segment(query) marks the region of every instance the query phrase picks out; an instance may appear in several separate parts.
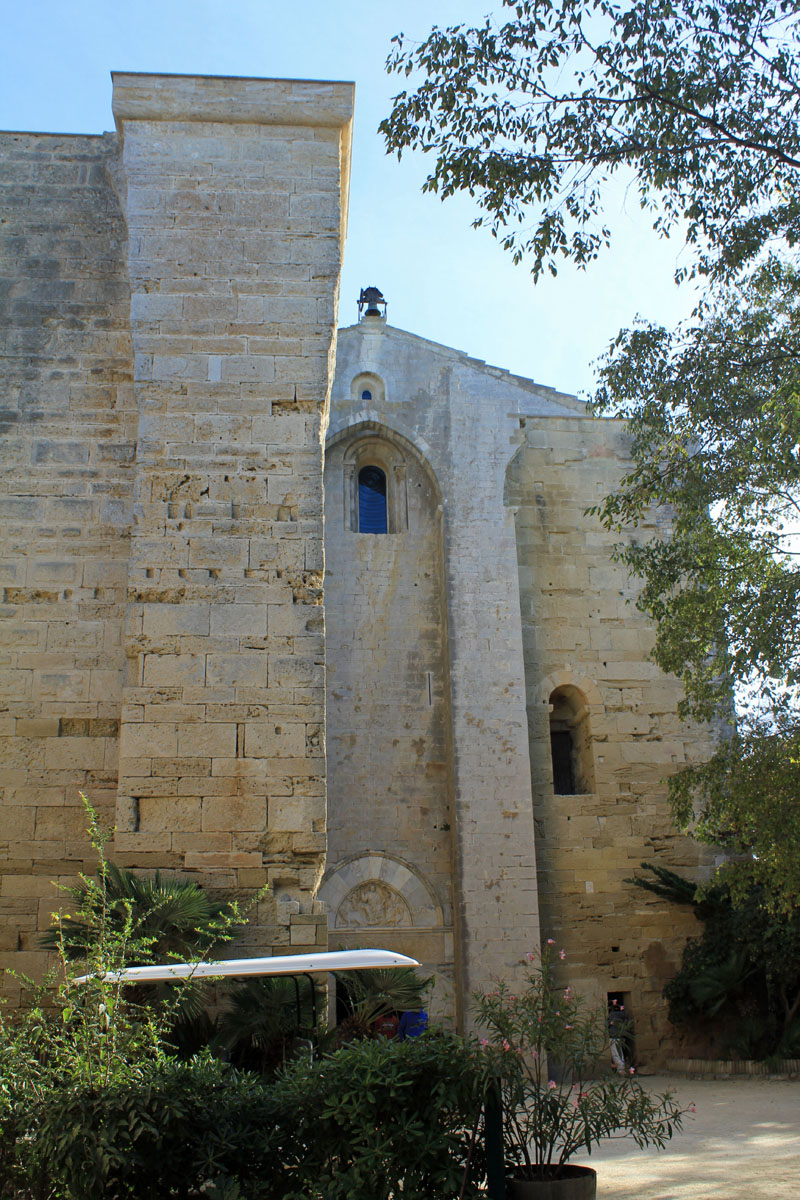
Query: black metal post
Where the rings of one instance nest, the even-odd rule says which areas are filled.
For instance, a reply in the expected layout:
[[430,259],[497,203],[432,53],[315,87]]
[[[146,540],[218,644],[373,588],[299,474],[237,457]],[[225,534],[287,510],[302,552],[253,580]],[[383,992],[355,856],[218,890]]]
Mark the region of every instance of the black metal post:
[[493,1080],[487,1087],[484,1106],[488,1196],[490,1200],[506,1200],[503,1142],[502,1110],[499,1084]]

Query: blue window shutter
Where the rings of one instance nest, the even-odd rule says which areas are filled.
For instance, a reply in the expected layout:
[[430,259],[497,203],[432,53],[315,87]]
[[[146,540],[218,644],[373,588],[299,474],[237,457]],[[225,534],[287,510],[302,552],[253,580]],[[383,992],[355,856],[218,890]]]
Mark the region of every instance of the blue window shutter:
[[361,469],[358,478],[359,513],[358,526],[359,532],[365,533],[384,534],[388,533],[386,475],[381,469],[373,466],[368,466]]

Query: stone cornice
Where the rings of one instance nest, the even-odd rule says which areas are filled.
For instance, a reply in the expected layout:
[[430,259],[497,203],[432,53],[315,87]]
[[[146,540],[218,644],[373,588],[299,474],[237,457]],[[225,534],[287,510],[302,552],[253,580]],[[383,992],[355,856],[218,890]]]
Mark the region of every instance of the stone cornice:
[[112,72],[113,90],[112,108],[119,133],[125,122],[130,120],[165,121],[194,121],[345,128],[352,120],[355,84],[347,82],[338,82],[116,72]]

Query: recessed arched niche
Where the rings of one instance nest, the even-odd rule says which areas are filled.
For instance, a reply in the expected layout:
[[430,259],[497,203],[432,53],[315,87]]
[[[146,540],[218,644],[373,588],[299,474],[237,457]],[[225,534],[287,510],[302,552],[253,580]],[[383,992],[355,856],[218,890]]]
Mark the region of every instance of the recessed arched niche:
[[355,533],[382,533],[395,534],[407,531],[409,523],[408,484],[408,453],[397,440],[386,433],[365,430],[361,435],[352,438],[342,457],[344,516],[344,528]]
[[[330,434],[325,455],[325,615],[326,647],[327,873],[319,894],[329,907],[329,946],[369,945],[379,929],[380,944],[413,955],[453,987],[456,968],[453,936],[454,782],[443,511],[438,483],[427,457],[407,438],[378,421],[363,421]],[[372,481],[379,507],[385,485],[387,532],[383,537],[364,531],[358,491]]]
[[351,399],[358,404],[367,406],[383,404],[386,398],[384,382],[381,377],[372,372],[361,372],[352,379],[351,386]]
[[441,906],[432,888],[411,864],[394,856],[374,852],[345,859],[326,873],[317,897],[326,903],[329,911],[329,921],[332,929],[392,929],[416,927],[440,927],[444,921]]
[[592,793],[595,789],[594,767],[588,705],[584,694],[572,684],[556,688],[549,695],[550,713],[549,717],[551,753],[553,774],[553,790],[556,795],[571,795]]

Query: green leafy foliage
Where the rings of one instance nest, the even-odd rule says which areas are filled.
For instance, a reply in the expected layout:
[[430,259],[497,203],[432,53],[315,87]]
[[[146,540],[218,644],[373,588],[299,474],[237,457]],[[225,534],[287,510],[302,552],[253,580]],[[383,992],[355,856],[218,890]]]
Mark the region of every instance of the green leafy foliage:
[[436,156],[424,188],[445,197],[466,190],[484,211],[474,224],[486,224],[517,261],[529,256],[535,277],[547,268],[555,275],[560,258],[586,265],[610,239],[610,232],[600,223],[608,181],[618,172],[635,179],[641,206],[654,212],[654,227],[665,234],[680,222],[704,272],[729,275],[778,237],[794,245],[800,238],[800,198],[795,182],[800,156],[797,110],[800,93],[797,5],[784,0],[502,0],[508,19],[434,29],[419,45],[397,36],[388,69],[414,78],[415,86],[396,95],[392,112],[380,125],[389,152],[418,148]]
[[[468,1157],[476,1174],[481,1174],[481,1156],[467,1135],[481,1096],[477,1048],[453,1036],[431,1035],[410,1040],[355,1043],[312,1064],[308,1055],[272,1078],[219,1062],[207,1052],[183,1062],[173,1054],[180,988],[155,1003],[148,990],[122,986],[116,975],[127,963],[147,961],[155,946],[167,953],[167,942],[183,951],[191,945],[190,921],[171,921],[177,909],[163,901],[172,881],[141,882],[113,870],[105,855],[105,838],[87,802],[89,831],[100,869],[73,891],[74,913],[54,926],[60,972],[40,986],[25,979],[24,1005],[0,1020],[0,1199],[5,1200],[180,1200],[300,1200],[378,1200],[402,1193],[407,1200],[458,1192]],[[276,1037],[288,1039],[287,1010],[296,1023],[293,983],[281,979],[261,988],[259,981],[234,989],[234,1001],[221,1028],[233,1049],[255,1050],[263,1058]],[[362,993],[372,1004],[419,995],[427,981],[384,978]],[[240,915],[236,908],[215,913],[205,928],[218,940],[231,936]],[[180,912],[197,897],[179,888]]]
[[539,959],[529,954],[531,964],[524,989],[515,993],[501,981],[495,991],[477,996],[477,1019],[487,1030],[486,1046],[488,1075],[499,1084],[507,1167],[529,1179],[558,1177],[559,1169],[581,1149],[589,1153],[600,1141],[631,1135],[638,1145],[662,1147],[681,1126],[683,1113],[670,1094],[652,1097],[629,1074],[618,1078],[603,1077],[598,1070],[599,1062],[609,1051],[608,1015],[603,1008],[592,1009],[570,988],[556,987],[553,946],[549,941]]
[[[87,930],[79,961],[74,960],[66,938],[57,934],[55,941],[59,962],[53,974],[40,984],[22,976],[23,1004],[18,1012],[8,1015],[5,1032],[15,1047],[27,1049],[30,1071],[23,1085],[34,1089],[85,1084],[94,1087],[108,1085],[120,1071],[126,1075],[132,1061],[149,1061],[159,1054],[160,1041],[171,1017],[169,1005],[157,1010],[143,1003],[141,995],[131,994],[113,974],[132,961],[147,961],[152,939],[140,935],[141,921],[133,916],[130,904],[112,910],[105,887],[110,868],[104,851],[109,834],[101,829],[86,796],[82,796],[87,820],[87,832],[99,864],[97,879],[83,877],[74,924]],[[14,1061],[0,1062],[0,1072],[15,1069]],[[76,982],[82,973],[88,977],[85,983]]]
[[734,903],[728,883],[700,886],[659,866],[642,863],[649,876],[637,876],[627,881],[674,903],[691,905],[704,925],[702,936],[688,940],[679,970],[665,988],[670,1020],[715,1044],[719,1053],[759,1059],[795,1057],[800,1051],[800,909],[788,913],[771,911],[761,887],[753,886]]
[[398,967],[350,973],[337,976],[337,987],[341,989],[349,1014],[338,1028],[338,1036],[341,1041],[372,1036],[374,1023],[387,1014],[401,1014],[405,1011],[418,1011],[424,1008],[427,994],[432,983],[432,977],[421,978],[413,967]]
[[[110,970],[172,959],[198,961],[217,945],[232,940],[246,920],[246,909],[237,901],[213,901],[195,881],[173,877],[136,874],[109,861],[104,850],[110,834],[101,830],[86,797],[82,797],[87,816],[89,836],[99,862],[96,876],[81,875],[76,886],[60,886],[60,891],[71,900],[72,913],[55,913],[52,926],[41,936],[42,945],[57,952],[61,962],[61,989],[80,998],[90,989],[113,987],[100,977]],[[162,1033],[169,1027],[169,1040],[176,1051],[188,1057],[210,1042],[215,1026],[207,1011],[215,990],[212,985],[190,979],[175,984],[163,983],[126,988],[114,985],[116,1011],[144,1012],[158,1018]],[[77,973],[93,977],[88,989],[74,989],[73,981]]]
[[77,1087],[56,1095],[51,1092],[29,1111],[29,1156],[48,1164],[48,1171],[60,1194],[72,1200],[95,1200],[100,1197],[148,1200],[195,1195],[207,1181],[233,1179],[245,1174],[250,1186],[243,1196],[261,1197],[280,1196],[283,1177],[281,1137],[283,1132],[277,1099],[253,1076],[238,1073],[207,1057],[184,1063],[163,1057],[117,1078],[104,1088]]
[[[648,325],[622,333],[603,367],[595,408],[602,413],[626,417],[631,435],[634,468],[596,511],[608,528],[628,535],[616,554],[643,583],[637,606],[655,620],[654,660],[664,669],[679,676],[685,689],[681,715],[717,723],[720,735],[711,761],[686,767],[669,782],[677,822],[704,840],[723,844],[735,855],[723,869],[736,897],[745,897],[753,884],[763,885],[765,902],[789,911],[800,901],[800,642],[797,620],[800,598],[797,527],[800,522],[800,277],[793,266],[771,258],[738,284],[725,287],[689,327],[671,333]],[[658,505],[666,515],[660,535],[639,540],[634,531]]]
[[76,907],[77,916],[64,915],[42,935],[42,944],[51,949],[62,947],[70,959],[82,958],[92,941],[101,915],[112,926],[122,930],[129,921],[146,961],[163,961],[168,957],[201,955],[229,928],[230,903],[212,900],[197,883],[191,880],[163,876],[158,870],[151,876],[138,875],[111,862],[104,862],[97,878],[84,877],[76,886],[62,889]]
[[[311,1001],[309,978],[299,979],[297,989],[293,979],[280,977],[251,979],[224,990],[223,1006],[217,1018],[211,1045],[216,1050],[224,1050],[236,1065],[262,1071],[273,1071],[285,1062],[301,1040],[309,1046],[318,1038],[313,1023],[313,1007]],[[319,996],[317,1008],[321,1009],[324,1000]]]
[[[624,535],[617,555],[643,583],[638,606],[656,622],[655,661],[685,684],[683,715],[714,723],[719,746],[708,764],[690,765],[671,781],[671,801],[679,825],[731,851],[724,873],[737,899],[759,884],[766,904],[789,911],[800,902],[800,575],[797,564],[800,511],[800,189],[800,16],[791,0],[503,0],[507,20],[437,29],[416,46],[397,38],[388,68],[412,78],[415,86],[399,95],[381,128],[390,152],[417,147],[436,156],[425,187],[444,197],[465,190],[476,198],[492,231],[517,260],[529,255],[534,277],[565,259],[584,267],[611,238],[601,223],[609,182],[618,171],[634,181],[640,202],[663,235],[679,227],[693,251],[677,275],[705,274],[710,286],[689,323],[672,332],[646,323],[620,333],[601,369],[595,412],[625,418],[632,436],[633,470],[595,511],[608,528]],[[636,527],[660,511],[658,535],[641,538]]]
[[[455,1037],[430,1035],[405,1042],[361,1042],[341,1049],[313,1066],[301,1061],[271,1082],[204,1056],[185,1063],[166,1057],[133,1063],[105,1086],[80,1085],[17,1098],[0,1124],[0,1151],[6,1168],[0,1187],[3,1200],[162,1200],[216,1195],[227,1200],[387,1200],[398,1193],[411,1200],[458,1193],[469,1149],[468,1128],[480,1099],[479,1060],[474,1049]],[[480,1149],[471,1156],[473,1175],[482,1174]]]
[[401,1042],[382,1039],[357,1041],[341,1048],[310,1069],[298,1063],[279,1082],[291,1098],[291,1107],[299,1122],[298,1137],[305,1145],[303,1160],[297,1176],[299,1187],[286,1193],[286,1200],[323,1196],[328,1200],[386,1200],[401,1194],[405,1200],[428,1200],[433,1196],[457,1196],[469,1162],[469,1179],[465,1195],[475,1195],[475,1181],[483,1176],[481,1148],[471,1147],[469,1133],[482,1100],[482,1059],[475,1046],[453,1035],[434,1033]]

